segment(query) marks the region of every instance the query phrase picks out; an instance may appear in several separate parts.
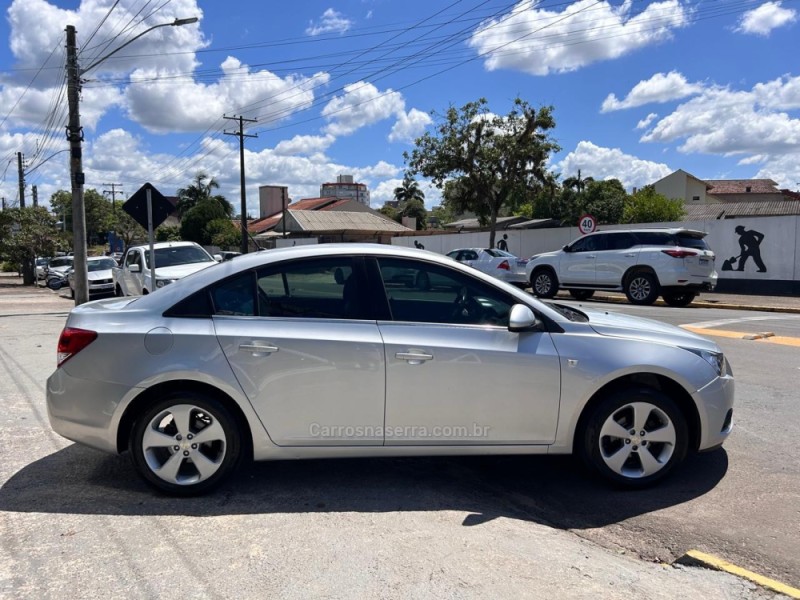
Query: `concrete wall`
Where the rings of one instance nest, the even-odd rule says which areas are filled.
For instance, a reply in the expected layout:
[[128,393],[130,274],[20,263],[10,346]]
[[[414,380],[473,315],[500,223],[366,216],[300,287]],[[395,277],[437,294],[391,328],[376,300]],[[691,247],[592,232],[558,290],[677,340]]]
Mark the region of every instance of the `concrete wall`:
[[[718,289],[722,291],[750,293],[800,294],[800,245],[797,240],[800,235],[800,217],[796,216],[781,217],[760,217],[637,225],[602,226],[599,230],[664,227],[683,227],[707,232],[706,241],[716,255],[716,266],[720,280]],[[498,231],[496,240],[506,234],[510,253],[523,257],[529,257],[534,254],[556,250],[580,236],[576,227],[514,231]],[[424,245],[425,249],[443,254],[458,248],[488,247],[489,232],[474,232],[448,235],[396,237],[392,239],[392,244],[413,247],[415,239]],[[738,260],[732,263],[733,270],[722,270],[724,262],[740,254],[738,226],[744,227],[745,231],[754,230],[763,234],[764,238],[759,248],[762,260],[768,271],[759,273],[753,258],[749,258],[744,265],[744,271],[738,271]]]

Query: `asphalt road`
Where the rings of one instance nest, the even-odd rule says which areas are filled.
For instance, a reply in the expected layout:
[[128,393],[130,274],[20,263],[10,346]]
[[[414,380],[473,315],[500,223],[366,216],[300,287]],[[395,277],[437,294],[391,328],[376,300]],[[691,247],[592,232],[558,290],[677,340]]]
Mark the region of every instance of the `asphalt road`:
[[[55,364],[55,343],[70,304],[53,297],[33,294],[0,302],[0,504],[0,597],[156,597],[180,595],[196,597],[527,597],[768,598],[774,595],[729,575],[690,568],[661,566],[695,547],[794,586],[800,586],[800,457],[793,451],[800,427],[796,394],[800,365],[796,346],[726,337],[714,337],[729,357],[737,378],[736,428],[725,449],[691,458],[672,478],[653,489],[636,492],[616,491],[593,479],[569,457],[531,457],[352,460],[261,463],[244,468],[225,489],[208,497],[184,500],[161,497],[139,481],[126,457],[109,456],[68,442],[49,430],[44,404],[44,382]],[[705,309],[677,309],[593,303],[592,308],[626,312],[681,325],[723,321],[707,328],[727,332],[772,331],[785,341],[800,336],[800,316]]]

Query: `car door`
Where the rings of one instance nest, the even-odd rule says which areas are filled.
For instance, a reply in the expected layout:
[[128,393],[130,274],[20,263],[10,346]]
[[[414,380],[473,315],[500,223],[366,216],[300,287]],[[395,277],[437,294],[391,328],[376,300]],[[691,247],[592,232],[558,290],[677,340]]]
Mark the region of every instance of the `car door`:
[[596,266],[597,252],[603,245],[601,235],[587,235],[571,244],[568,249],[561,254],[558,274],[562,287],[567,287],[571,284],[591,286],[595,284],[596,277],[595,272]]
[[[141,257],[141,251],[137,248],[129,250],[126,256],[125,263],[125,267],[122,272],[128,296],[129,295],[142,295],[142,290],[141,279],[142,275],[141,271],[143,263]],[[138,265],[140,270],[138,273],[132,273],[130,268],[134,265]]]
[[[508,329],[509,312],[515,301],[508,293],[458,270],[416,259],[378,258],[372,265],[371,275],[382,279],[388,319],[379,319],[378,325],[385,344],[386,362],[386,445],[441,445],[546,444],[554,440],[558,415],[560,391],[560,361],[548,332],[511,333]],[[399,268],[425,273],[424,279],[432,283],[426,290],[395,284],[388,275]]]
[[361,259],[343,256],[289,261],[238,276],[224,282],[211,290],[216,332],[221,346],[239,383],[261,419],[273,442],[282,446],[356,445],[383,445],[385,368],[383,344],[376,320],[370,320]]
[[610,232],[605,234],[606,245],[604,249],[596,251],[596,286],[613,287],[621,286],[623,276],[629,268],[637,264],[639,252],[638,241],[630,232]]

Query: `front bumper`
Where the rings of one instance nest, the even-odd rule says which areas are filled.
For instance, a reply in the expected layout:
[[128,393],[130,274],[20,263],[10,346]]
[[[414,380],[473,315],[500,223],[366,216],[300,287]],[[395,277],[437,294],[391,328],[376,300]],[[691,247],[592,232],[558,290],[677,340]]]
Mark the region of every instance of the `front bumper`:
[[710,383],[694,393],[693,397],[699,413],[701,425],[700,432],[700,438],[698,450],[706,450],[721,446],[730,434],[733,427],[732,413],[734,400],[734,379],[730,376],[716,378]]
[[48,378],[46,388],[46,399],[48,416],[52,429],[60,435],[66,438],[106,452],[117,453],[117,429],[120,405],[136,390],[127,386],[94,380],[89,380],[72,377],[65,370],[59,368]]

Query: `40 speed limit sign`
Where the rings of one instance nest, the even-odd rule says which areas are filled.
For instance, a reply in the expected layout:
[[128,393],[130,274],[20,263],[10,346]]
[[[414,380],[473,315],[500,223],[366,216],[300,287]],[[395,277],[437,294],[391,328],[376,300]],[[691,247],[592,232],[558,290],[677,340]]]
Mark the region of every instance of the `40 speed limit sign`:
[[581,234],[586,234],[591,233],[595,231],[597,226],[597,221],[592,215],[586,214],[579,218],[578,228]]

